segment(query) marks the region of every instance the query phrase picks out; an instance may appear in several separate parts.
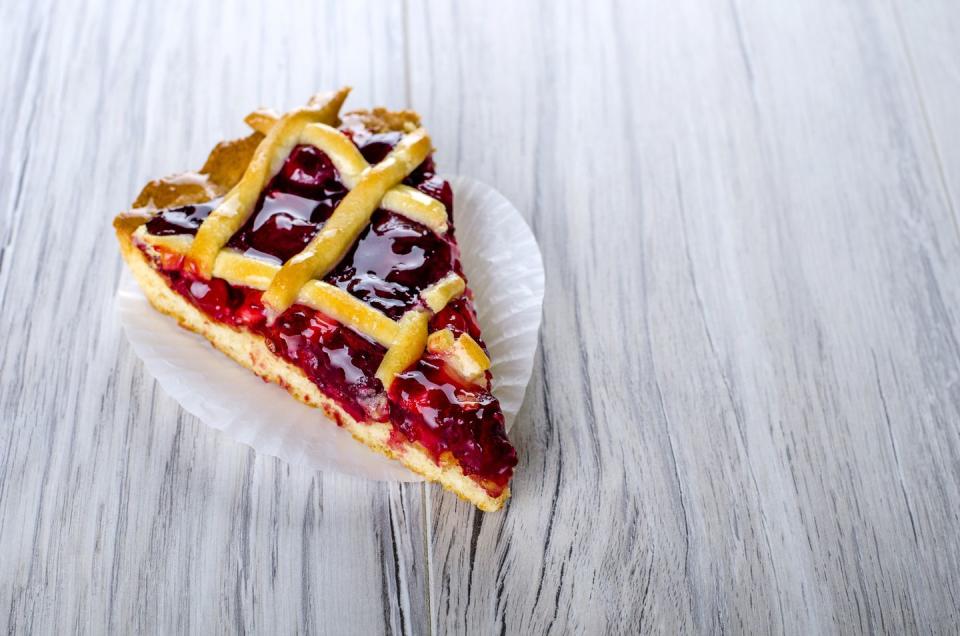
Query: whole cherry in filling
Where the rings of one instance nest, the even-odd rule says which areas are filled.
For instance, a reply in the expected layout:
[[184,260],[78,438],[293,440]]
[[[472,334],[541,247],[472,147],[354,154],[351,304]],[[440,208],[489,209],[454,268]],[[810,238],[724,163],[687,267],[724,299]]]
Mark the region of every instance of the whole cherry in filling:
[[254,212],[243,226],[229,241],[228,246],[255,256],[266,257],[280,264],[303,250],[347,193],[330,159],[315,147],[300,145],[295,147],[277,174],[263,191]]
[[325,277],[326,281],[343,289],[366,303],[377,308],[396,320],[408,309],[416,304],[420,291],[459,268],[455,247],[446,238],[439,236],[431,230],[399,215],[379,209],[373,216],[368,227],[337,267]]

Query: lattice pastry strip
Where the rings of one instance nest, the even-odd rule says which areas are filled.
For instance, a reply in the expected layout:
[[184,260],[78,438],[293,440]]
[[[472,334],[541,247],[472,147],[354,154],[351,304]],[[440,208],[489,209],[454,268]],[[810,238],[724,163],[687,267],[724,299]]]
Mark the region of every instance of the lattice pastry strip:
[[348,89],[342,89],[330,96],[321,105],[312,105],[294,110],[282,117],[258,146],[240,181],[228,192],[220,203],[203,222],[192,245],[189,257],[192,264],[202,276],[209,277],[218,253],[242,226],[253,211],[261,192],[267,183],[279,170],[306,125],[315,122],[335,123],[341,106],[348,93]]
[[466,285],[464,280],[454,272],[451,273],[421,293],[421,297],[429,309],[435,313],[439,312],[453,299],[460,296],[465,290]]
[[412,310],[405,313],[401,318],[398,324],[399,333],[395,343],[387,351],[376,373],[376,377],[381,380],[384,386],[389,388],[394,378],[415,362],[420,359],[426,346],[428,335],[429,312],[421,310]]

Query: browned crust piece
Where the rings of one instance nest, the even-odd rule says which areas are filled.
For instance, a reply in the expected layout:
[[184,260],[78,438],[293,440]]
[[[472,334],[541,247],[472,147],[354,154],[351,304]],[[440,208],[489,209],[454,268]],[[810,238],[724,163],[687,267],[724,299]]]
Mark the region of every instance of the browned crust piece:
[[408,132],[420,127],[420,119],[417,113],[409,110],[393,111],[382,108],[376,108],[369,110],[359,110],[351,111],[343,115],[342,119],[345,126],[348,127],[355,123],[359,124],[374,133],[393,131]]
[[255,132],[245,138],[218,143],[211,152],[206,162],[199,172],[189,172],[150,181],[142,190],[133,204],[134,209],[160,209],[208,201],[224,194],[240,180],[253,154],[263,137],[261,133]]
[[[476,481],[465,475],[457,462],[446,455],[439,466],[418,443],[390,443],[393,428],[389,423],[357,421],[326,395],[298,368],[272,353],[263,337],[212,320],[170,288],[163,277],[153,268],[148,258],[133,242],[132,233],[151,217],[151,210],[202,202],[223,194],[240,179],[262,135],[254,133],[246,138],[217,144],[200,173],[186,173],[152,181],[142,190],[130,212],[121,213],[113,221],[124,259],[145,295],[155,309],[176,319],[180,326],[204,336],[214,347],[267,381],[278,384],[303,403],[322,410],[339,423],[356,439],[378,453],[399,461],[412,471],[434,481],[486,512],[499,510],[511,494],[507,486],[498,498],[491,497]],[[347,114],[343,118],[362,117],[362,123],[378,130],[404,129],[420,119],[410,111],[395,112],[376,109]]]

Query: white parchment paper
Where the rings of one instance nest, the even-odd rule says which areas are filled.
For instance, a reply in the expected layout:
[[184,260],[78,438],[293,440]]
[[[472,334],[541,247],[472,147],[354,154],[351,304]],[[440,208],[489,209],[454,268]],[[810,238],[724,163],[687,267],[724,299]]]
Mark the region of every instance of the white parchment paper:
[[[178,327],[175,321],[153,310],[130,275],[124,272],[115,299],[117,314],[132,347],[147,371],[182,407],[208,425],[259,452],[312,468],[386,481],[421,481],[419,477],[397,464],[365,448],[318,410],[305,406],[277,386],[264,382],[214,349],[203,338]],[[449,179],[454,191],[455,223],[464,269],[474,294],[478,317],[492,362],[493,392],[500,401],[509,429],[520,406],[532,371],[541,318],[544,289],[544,273],[541,255],[535,238],[518,210],[493,188],[464,176]]]

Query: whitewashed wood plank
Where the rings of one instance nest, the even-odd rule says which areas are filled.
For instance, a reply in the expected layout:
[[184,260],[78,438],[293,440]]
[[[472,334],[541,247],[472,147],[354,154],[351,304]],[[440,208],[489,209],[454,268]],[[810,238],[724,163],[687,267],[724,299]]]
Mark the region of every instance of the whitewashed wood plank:
[[357,84],[356,106],[374,100],[402,106],[405,92],[400,8],[376,9],[365,4],[319,6],[308,2],[277,12],[255,4],[138,3],[123,5],[105,2],[56,7],[4,4],[3,45],[15,68],[1,80],[6,89],[0,131],[13,133],[4,175],[3,262],[0,266],[0,327],[5,335],[0,356],[0,546],[0,623],[8,632],[289,633],[419,633],[426,622],[422,486],[390,486],[312,473],[254,453],[210,430],[183,412],[145,376],[113,319],[111,301],[121,266],[109,221],[150,177],[198,166],[216,140],[245,133],[241,121],[248,109],[259,104],[287,107],[302,103],[310,93],[346,82]]
[[960,195],[960,124],[956,115],[957,105],[960,101],[960,8],[953,1],[931,0],[921,3],[914,3],[898,1],[893,3],[906,56],[910,64],[912,75],[917,84],[921,109],[937,155],[940,177],[956,217],[960,219],[957,202]]
[[[734,166],[755,164],[750,173],[770,175],[768,193],[742,189],[743,180],[733,181],[728,192],[750,214],[733,249],[748,256],[743,298],[725,280],[699,286],[705,306],[731,299],[718,328],[737,336],[721,360],[746,350],[756,333],[772,356],[743,365],[744,375],[730,374],[731,386],[753,391],[774,423],[773,448],[782,450],[788,477],[778,485],[761,472],[772,503],[793,487],[797,498],[796,518],[784,517],[787,555],[800,555],[809,574],[799,591],[816,599],[807,618],[826,628],[837,624],[868,631],[939,630],[956,622],[958,545],[951,511],[958,505],[957,402],[950,379],[957,373],[956,326],[958,237],[945,201],[891,10],[884,4],[802,6],[781,10],[750,1],[737,7],[738,44],[750,84],[741,105],[756,104],[759,123],[754,160],[737,157]],[[712,244],[721,236],[719,224],[703,232],[693,245]],[[767,309],[745,325],[743,305]],[[769,252],[764,256],[756,230],[767,225]],[[701,271],[716,271],[721,261],[705,259]],[[701,201],[704,211],[713,209],[715,196]],[[747,436],[751,452],[761,435]],[[715,143],[721,149],[729,142],[724,134]],[[769,323],[784,325],[778,335]],[[718,96],[731,90],[717,86]]]
[[956,330],[958,241],[889,7],[872,3],[652,2],[611,4],[411,3],[411,102],[424,113],[446,167],[492,182],[528,213],[544,250],[548,282],[540,368],[514,435],[521,454],[513,501],[502,516],[482,516],[442,497],[434,497],[432,597],[440,632],[764,631],[784,632],[944,630],[957,623],[958,542],[955,515],[960,500]]

